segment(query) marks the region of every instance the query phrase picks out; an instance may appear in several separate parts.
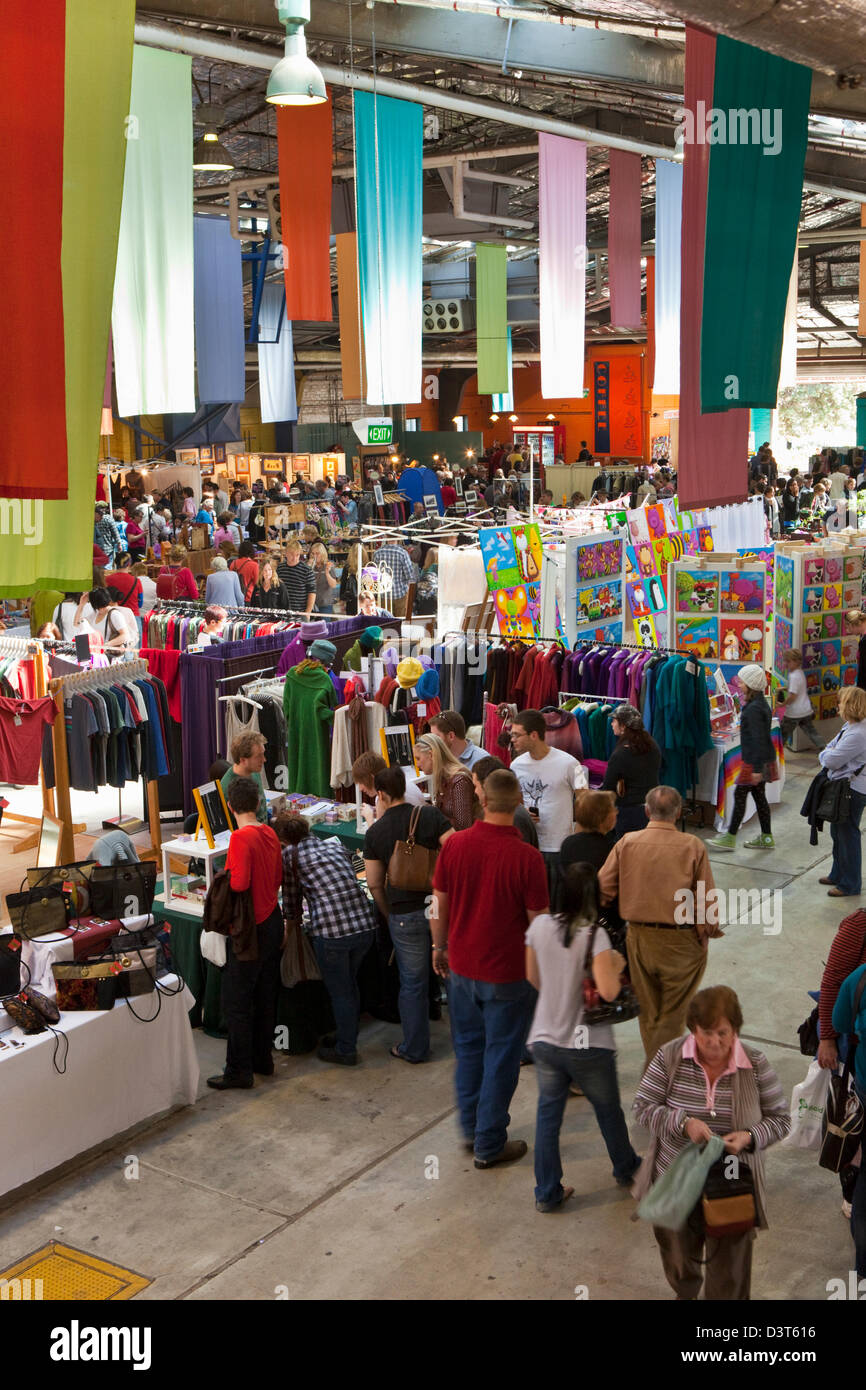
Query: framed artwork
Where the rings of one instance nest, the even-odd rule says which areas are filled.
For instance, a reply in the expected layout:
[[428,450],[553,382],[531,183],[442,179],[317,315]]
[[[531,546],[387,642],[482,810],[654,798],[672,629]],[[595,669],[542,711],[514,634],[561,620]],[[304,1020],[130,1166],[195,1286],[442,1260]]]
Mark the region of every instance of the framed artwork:
[[374,498],[377,506],[384,506],[384,499],[382,485],[376,482],[373,487]]
[[210,782],[192,790],[201,827],[204,831],[209,848],[215,848],[215,836],[231,830],[232,826],[231,817],[220,782]]
[[282,474],[283,470],[283,461],[280,457],[263,455],[261,458],[261,465],[263,473],[278,474]]
[[213,446],[213,461],[216,463],[226,463],[226,447],[224,443],[218,443]]
[[[311,461],[311,456],[308,454],[296,454],[291,457],[291,471],[292,475],[301,474],[305,479],[310,479]],[[288,460],[286,471],[288,472]]]
[[250,478],[250,456],[245,454],[240,454],[235,456],[235,469],[237,478]]
[[423,497],[423,502],[425,510],[428,515],[433,514],[438,514],[438,503],[435,495],[429,494],[425,494]]
[[201,446],[198,451],[200,463],[214,463],[214,446]]

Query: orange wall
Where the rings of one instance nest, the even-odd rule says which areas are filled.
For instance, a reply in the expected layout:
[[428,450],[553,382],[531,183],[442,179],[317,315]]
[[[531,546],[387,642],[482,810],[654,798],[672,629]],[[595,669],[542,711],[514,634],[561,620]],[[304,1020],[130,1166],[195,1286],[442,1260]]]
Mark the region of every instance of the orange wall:
[[491,396],[478,396],[476,376],[467,381],[461,400],[460,413],[467,415],[467,429],[483,431],[485,448],[498,439],[503,442],[510,437],[512,428],[525,428],[545,423],[547,414],[551,412],[566,431],[566,462],[576,462],[581,440],[587,439],[589,448],[593,449],[593,437],[592,364],[597,360],[604,361],[614,357],[632,355],[640,358],[641,366],[644,457],[649,458],[649,439],[650,395],[646,388],[645,345],[621,344],[592,346],[588,351],[585,364],[584,384],[591,394],[584,399],[550,400],[541,395],[540,364],[534,362],[513,372],[514,412],[518,417],[518,423],[513,427],[505,414],[494,424],[490,422]]
[[671,421],[664,418],[664,411],[669,410],[679,410],[679,395],[657,395],[653,394],[651,400],[650,437],[654,438],[660,435],[669,435],[671,431]]

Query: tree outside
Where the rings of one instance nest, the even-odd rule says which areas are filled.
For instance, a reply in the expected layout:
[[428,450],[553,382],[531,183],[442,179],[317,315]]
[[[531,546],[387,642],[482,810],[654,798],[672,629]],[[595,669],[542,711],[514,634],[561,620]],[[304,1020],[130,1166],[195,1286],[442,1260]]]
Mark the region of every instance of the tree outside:
[[820,382],[782,389],[779,393],[774,425],[774,450],[781,469],[797,466],[801,471],[808,466],[809,457],[826,445],[836,448],[853,446],[856,441],[856,398],[859,392],[866,390],[866,379],[842,383]]

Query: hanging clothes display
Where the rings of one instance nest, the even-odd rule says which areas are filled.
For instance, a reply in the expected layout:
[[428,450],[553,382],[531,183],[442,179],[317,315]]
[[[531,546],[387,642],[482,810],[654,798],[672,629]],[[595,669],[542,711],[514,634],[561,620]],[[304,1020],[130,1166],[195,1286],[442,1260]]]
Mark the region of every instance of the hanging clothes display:
[[53,700],[48,696],[34,699],[21,699],[3,695],[0,699],[0,782],[18,785],[36,785],[39,780],[39,770],[43,736],[46,726],[52,726],[57,711]]
[[[152,780],[171,772],[171,748],[168,701],[165,686],[161,680],[152,676],[127,679],[118,668],[109,681],[74,691],[64,702],[66,744],[70,787],[83,791],[96,791],[100,786],[110,785],[119,788],[142,777]],[[56,786],[53,741],[49,731],[45,730],[42,751],[45,786]]]
[[337,698],[329,673],[320,663],[306,659],[287,673],[284,694],[284,705],[288,742],[288,791],[327,797],[330,790],[330,735]]
[[355,758],[368,751],[378,753],[382,750],[379,733],[386,725],[386,711],[382,704],[356,695],[348,704],[337,709],[334,716],[333,740],[331,749],[330,782],[332,788],[352,786],[351,768]]

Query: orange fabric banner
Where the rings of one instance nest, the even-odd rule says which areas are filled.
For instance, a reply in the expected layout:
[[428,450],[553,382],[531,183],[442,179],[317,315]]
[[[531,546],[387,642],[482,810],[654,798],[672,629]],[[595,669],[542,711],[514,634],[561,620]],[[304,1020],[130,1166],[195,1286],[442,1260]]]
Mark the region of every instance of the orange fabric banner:
[[355,233],[343,233],[336,236],[339,316],[342,383],[343,399],[366,401],[366,376],[365,372],[358,276],[357,243]]
[[[861,240],[860,244],[859,289],[859,312],[858,335],[862,337],[866,336],[866,241]],[[866,228],[866,204],[861,204],[861,228]]]
[[641,358],[639,353],[609,358],[609,395],[610,451],[613,456],[642,457],[642,419]]
[[332,110],[330,97],[326,102],[307,107],[295,106],[277,107],[278,159],[282,240],[285,251],[286,318],[291,322],[308,321],[331,322],[333,318],[330,275],[330,247],[332,176]]

